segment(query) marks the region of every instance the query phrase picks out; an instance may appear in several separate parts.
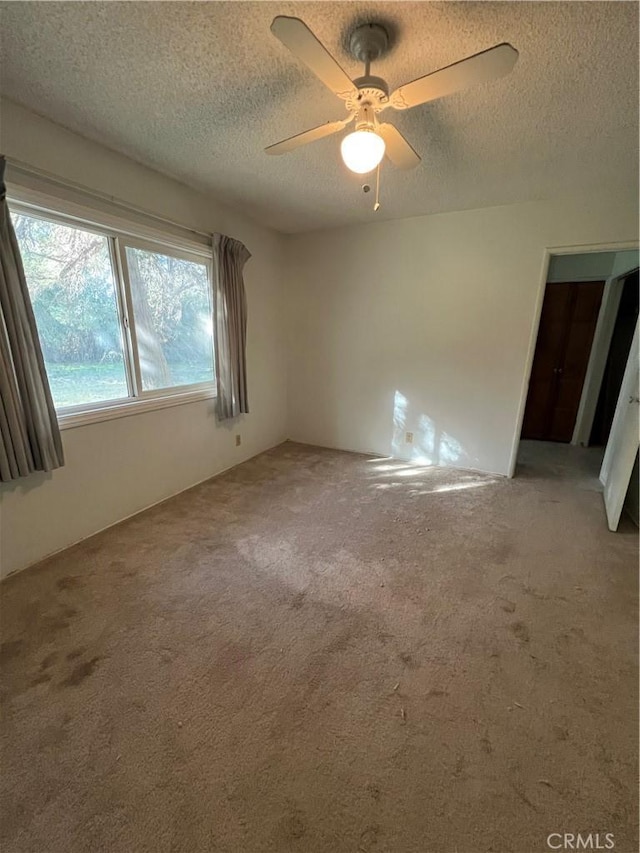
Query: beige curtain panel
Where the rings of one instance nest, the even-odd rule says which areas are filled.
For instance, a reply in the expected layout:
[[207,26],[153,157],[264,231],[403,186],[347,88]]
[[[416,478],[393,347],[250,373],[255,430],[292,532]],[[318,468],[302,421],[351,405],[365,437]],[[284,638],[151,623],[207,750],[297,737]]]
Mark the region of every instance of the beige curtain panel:
[[216,412],[219,420],[226,420],[249,412],[247,391],[246,352],[247,306],[243,277],[243,267],[251,255],[242,242],[216,233],[213,238],[213,285],[215,328],[215,360],[217,391]]
[[16,237],[9,215],[4,181],[5,159],[1,156],[0,161],[0,481],[7,482],[26,476],[35,471],[49,471],[64,465],[62,442],[46,373],[35,321]]

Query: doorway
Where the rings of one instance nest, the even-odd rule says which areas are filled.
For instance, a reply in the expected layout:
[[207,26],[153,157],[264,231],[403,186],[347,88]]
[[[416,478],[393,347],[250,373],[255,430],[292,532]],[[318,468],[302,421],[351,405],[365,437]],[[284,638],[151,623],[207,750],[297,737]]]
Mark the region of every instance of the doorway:
[[552,255],[550,259],[526,400],[520,439],[574,444],[605,449],[638,314],[638,272],[639,254],[637,250],[609,251],[574,254]]
[[638,448],[637,405],[640,394],[633,373],[637,360],[638,276],[639,252],[625,249],[621,250],[550,256],[538,330],[524,406],[523,424],[517,451],[518,468],[521,474],[546,477],[556,476],[604,495],[609,529],[616,529],[622,505],[629,517],[637,518],[637,456]]

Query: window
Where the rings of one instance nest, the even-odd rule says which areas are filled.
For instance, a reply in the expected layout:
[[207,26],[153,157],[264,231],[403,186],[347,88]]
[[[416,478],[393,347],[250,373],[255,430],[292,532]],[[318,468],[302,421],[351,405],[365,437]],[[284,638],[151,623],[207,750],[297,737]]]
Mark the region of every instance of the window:
[[203,255],[129,237],[59,217],[12,205],[12,219],[18,240],[55,406],[61,415],[120,408],[155,400],[166,404],[193,396],[212,395],[214,384],[213,337],[209,259]]
[[130,282],[141,375],[142,389],[149,390],[213,381],[212,342],[212,320],[207,266],[201,263],[128,246],[125,251]]

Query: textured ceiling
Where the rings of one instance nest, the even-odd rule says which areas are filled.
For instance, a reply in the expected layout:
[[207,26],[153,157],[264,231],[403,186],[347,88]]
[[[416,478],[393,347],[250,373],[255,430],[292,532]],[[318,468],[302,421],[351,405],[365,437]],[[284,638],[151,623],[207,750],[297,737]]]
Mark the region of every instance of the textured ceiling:
[[[333,3],[12,2],[1,4],[4,51],[1,81],[4,95],[69,128],[239,207],[264,223],[291,232],[351,223],[481,207],[619,187],[636,180],[638,136],[638,4],[629,2]],[[520,50],[520,59],[510,76],[406,112],[386,112],[424,158],[421,166],[410,173],[384,166],[380,212],[371,212],[372,197],[361,192],[362,179],[349,173],[339,160],[339,137],[328,138],[283,157],[267,157],[264,146],[320,123],[345,116],[344,106],[269,33],[270,22],[277,13],[302,17],[353,78],[363,71],[345,52],[345,38],[354,22],[382,20],[394,31],[393,50],[372,69],[393,87],[505,40]]]

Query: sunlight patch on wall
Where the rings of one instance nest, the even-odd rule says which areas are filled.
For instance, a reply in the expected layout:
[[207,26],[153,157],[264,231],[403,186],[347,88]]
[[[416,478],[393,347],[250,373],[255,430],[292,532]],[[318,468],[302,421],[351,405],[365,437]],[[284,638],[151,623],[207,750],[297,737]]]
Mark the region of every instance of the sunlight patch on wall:
[[[391,457],[409,460],[414,463],[427,466],[438,465],[446,466],[456,464],[464,455],[464,449],[456,438],[440,428],[433,419],[424,413],[411,417],[409,399],[397,389],[394,395],[393,418],[393,432],[391,444]],[[407,443],[407,432],[413,433],[413,443]]]

